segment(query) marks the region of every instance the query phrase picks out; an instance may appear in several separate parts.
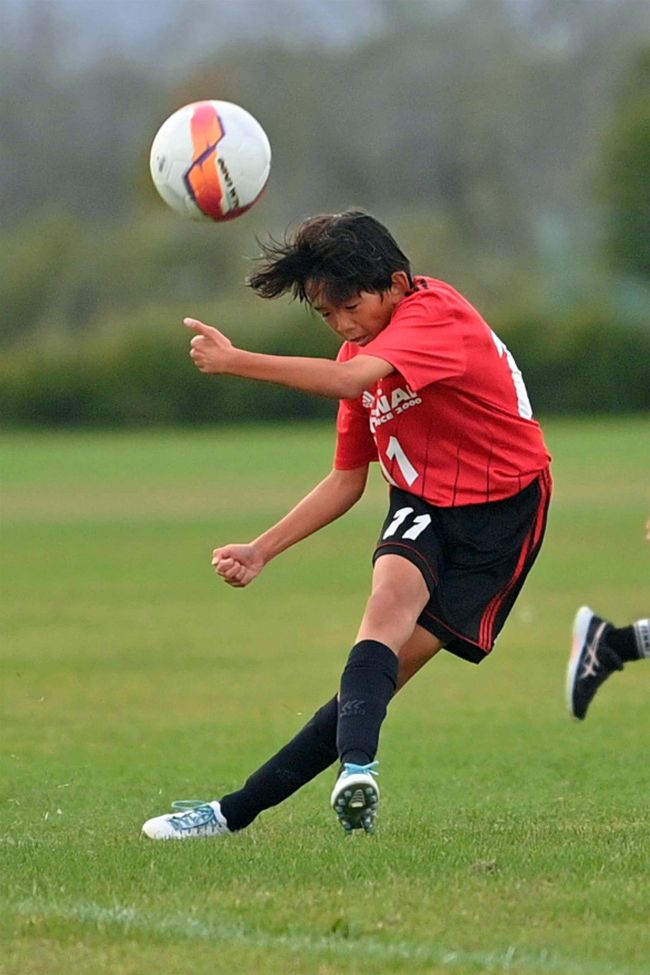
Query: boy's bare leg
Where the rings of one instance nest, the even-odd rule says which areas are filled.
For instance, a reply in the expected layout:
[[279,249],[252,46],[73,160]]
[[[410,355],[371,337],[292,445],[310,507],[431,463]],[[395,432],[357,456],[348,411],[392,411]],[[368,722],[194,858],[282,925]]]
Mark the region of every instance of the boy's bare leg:
[[365,765],[373,762],[377,750],[380,727],[385,717],[387,706],[397,687],[399,670],[398,653],[411,637],[421,612],[429,599],[429,592],[419,568],[401,556],[388,553],[377,560],[374,567],[372,589],[356,639],[342,675],[339,697],[339,717],[337,733],[337,745],[342,763]]
[[399,653],[399,668],[397,690],[398,691],[430,660],[443,648],[442,642],[420,626],[416,624],[411,636]]

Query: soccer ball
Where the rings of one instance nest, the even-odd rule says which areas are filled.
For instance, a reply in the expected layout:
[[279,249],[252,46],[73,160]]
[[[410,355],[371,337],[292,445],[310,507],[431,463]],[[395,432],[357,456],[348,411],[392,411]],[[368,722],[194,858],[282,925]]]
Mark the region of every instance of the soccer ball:
[[259,198],[269,178],[271,155],[270,145],[264,130],[254,117],[238,105],[224,101],[210,100],[192,103],[178,110],[163,123],[153,141],[150,157],[150,168],[154,185],[165,202],[176,212],[191,219],[221,221],[231,220],[246,212]]

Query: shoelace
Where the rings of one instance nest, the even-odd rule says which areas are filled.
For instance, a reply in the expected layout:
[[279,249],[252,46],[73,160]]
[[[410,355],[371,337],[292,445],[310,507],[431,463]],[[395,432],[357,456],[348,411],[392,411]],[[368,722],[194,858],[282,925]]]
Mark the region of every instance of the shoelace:
[[172,821],[172,825],[176,828],[180,828],[191,829],[217,822],[215,811],[211,805],[201,800],[177,800],[172,803],[174,814]]
[[373,761],[372,763],[365,765],[361,765],[353,763],[344,763],[344,769],[349,774],[370,774],[376,777],[379,773],[377,767],[379,763],[378,761]]

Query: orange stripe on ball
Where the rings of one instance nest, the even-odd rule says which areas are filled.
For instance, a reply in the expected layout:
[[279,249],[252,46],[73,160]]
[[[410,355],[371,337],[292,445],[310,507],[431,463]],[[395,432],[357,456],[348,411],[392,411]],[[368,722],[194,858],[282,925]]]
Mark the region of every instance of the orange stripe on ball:
[[221,120],[215,108],[208,103],[201,103],[195,108],[191,120],[191,135],[193,147],[193,163],[186,177],[199,209],[207,215],[216,219],[222,219],[224,215],[222,208],[223,192],[220,176],[217,165],[217,145],[225,134]]

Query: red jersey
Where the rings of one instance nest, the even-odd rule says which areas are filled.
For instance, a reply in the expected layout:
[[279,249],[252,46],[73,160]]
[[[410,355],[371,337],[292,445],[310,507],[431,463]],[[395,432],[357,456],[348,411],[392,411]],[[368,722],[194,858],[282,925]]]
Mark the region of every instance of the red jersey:
[[430,278],[417,277],[414,291],[399,303],[387,327],[364,347],[344,342],[337,360],[346,361],[357,355],[373,355],[390,363],[397,370],[375,384],[357,399],[340,401],[335,467],[344,471],[378,460],[388,481],[436,506],[449,507],[500,500],[520,492],[548,466],[551,459],[538,424],[533,418],[522,376],[510,352],[474,308],[451,285]]

